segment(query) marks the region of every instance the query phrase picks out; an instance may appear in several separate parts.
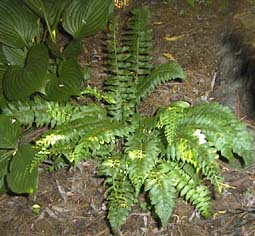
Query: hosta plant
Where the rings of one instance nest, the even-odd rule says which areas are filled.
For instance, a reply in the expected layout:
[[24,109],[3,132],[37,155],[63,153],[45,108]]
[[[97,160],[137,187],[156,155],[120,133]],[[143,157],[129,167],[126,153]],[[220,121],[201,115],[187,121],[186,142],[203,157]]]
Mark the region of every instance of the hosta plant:
[[[249,136],[244,125],[234,117],[230,109],[217,103],[201,103],[192,106],[185,101],[177,101],[149,116],[138,113],[138,107],[141,102],[157,85],[173,79],[186,79],[183,70],[176,62],[169,62],[165,64],[154,66],[151,62],[151,33],[148,27],[149,19],[149,11],[145,8],[132,10],[133,16],[128,23],[125,33],[119,35],[118,21],[115,17],[109,25],[107,41],[108,59],[107,67],[109,76],[105,82],[105,90],[103,94],[88,88],[81,93],[95,96],[101,103],[80,105],[69,103],[50,102],[36,98],[33,101],[10,103],[4,108],[0,117],[4,124],[1,128],[5,138],[0,139],[0,148],[1,184],[9,190],[20,193],[26,192],[30,193],[36,191],[37,168],[45,160],[50,158],[53,162],[61,160],[66,163],[73,164],[93,158],[98,164],[97,174],[105,179],[104,184],[106,188],[105,196],[108,208],[107,217],[114,233],[118,232],[127,217],[138,200],[140,194],[144,193],[148,196],[144,200],[156,214],[162,225],[166,226],[175,206],[176,198],[180,197],[193,205],[201,215],[207,217],[210,213],[210,196],[209,185],[213,186],[220,193],[223,185],[218,162],[219,156],[229,161],[239,156],[245,164],[249,161],[251,153],[251,144]],[[29,144],[21,136],[19,124],[26,130],[47,126],[48,130]],[[28,153],[27,158],[20,158],[21,153]]]
[[[0,106],[7,101],[24,100],[35,93],[39,93],[46,98],[50,100],[65,100],[72,96],[80,95],[80,89],[83,78],[83,74],[79,65],[75,59],[82,49],[81,42],[82,38],[95,33],[104,27],[113,8],[113,1],[111,0],[37,0],[2,0],[0,6]],[[57,41],[67,35],[68,40],[61,46],[57,45]]]

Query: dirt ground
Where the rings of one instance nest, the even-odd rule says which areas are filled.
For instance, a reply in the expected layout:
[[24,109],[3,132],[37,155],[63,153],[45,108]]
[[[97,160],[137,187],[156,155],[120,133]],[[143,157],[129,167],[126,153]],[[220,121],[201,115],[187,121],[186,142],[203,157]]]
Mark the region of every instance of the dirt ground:
[[[236,100],[237,89],[233,92],[230,85],[217,80],[224,79],[224,68],[221,64],[225,46],[222,42],[225,34],[233,31],[242,36],[241,40],[245,47],[252,51],[255,46],[255,1],[250,0],[215,0],[207,7],[202,4],[198,4],[193,8],[189,7],[184,0],[170,0],[166,1],[146,0],[134,4],[147,4],[151,12],[151,23],[153,31],[154,63],[162,63],[172,59],[176,60],[184,69],[189,79],[185,83],[170,82],[160,86],[144,101],[140,108],[140,112],[151,115],[159,107],[176,100],[183,100],[193,103],[203,100],[216,100],[227,104],[226,99],[231,100],[231,107],[239,118],[246,122],[248,127],[253,130],[253,121],[250,117],[251,109],[247,115],[247,110],[241,110],[246,105],[243,99]],[[34,196],[22,196],[0,195],[0,236],[111,236],[106,218],[106,208],[104,200],[104,190],[101,179],[95,176],[96,164],[91,161],[80,163],[79,168],[68,170],[64,168],[54,172],[47,172],[45,166],[41,168],[38,190]],[[255,236],[255,163],[243,169],[234,168],[222,163],[221,167],[225,185],[222,195],[214,198],[212,204],[212,216],[208,219],[200,218],[196,211],[189,205],[179,200],[167,227],[163,229],[158,228],[157,223],[149,213],[135,207],[121,230],[121,236]],[[84,40],[85,49],[80,58],[81,64],[89,64],[92,76],[90,83],[101,88],[105,74],[101,66],[103,62],[100,34]],[[40,204],[40,209],[38,214],[33,213],[32,208],[33,204]],[[126,8],[122,13],[123,17],[128,17]],[[255,57],[255,53],[249,57]]]

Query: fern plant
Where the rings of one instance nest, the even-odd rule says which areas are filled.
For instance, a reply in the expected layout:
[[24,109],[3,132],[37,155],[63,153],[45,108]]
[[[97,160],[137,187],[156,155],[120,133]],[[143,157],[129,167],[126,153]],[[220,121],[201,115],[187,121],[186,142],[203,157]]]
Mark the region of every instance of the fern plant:
[[[108,51],[108,70],[109,76],[105,83],[105,92],[102,94],[90,88],[85,89],[81,94],[88,95],[93,95],[105,103],[95,104],[75,105],[71,103],[50,102],[36,98],[30,102],[9,103],[2,111],[0,118],[4,122],[1,128],[5,138],[0,138],[0,183],[8,189],[16,193],[26,192],[30,193],[36,191],[37,168],[45,160],[50,158],[54,161],[60,159],[74,165],[83,160],[94,158],[98,163],[97,175],[105,178],[106,194],[108,205],[108,218],[113,232],[117,233],[134,206],[140,194],[144,192],[148,195],[149,203],[161,222],[162,226],[166,226],[175,206],[176,197],[181,197],[186,201],[194,205],[200,214],[206,217],[210,215],[210,193],[203,180],[207,179],[219,193],[222,188],[222,179],[217,161],[221,156],[230,162],[236,156],[241,157],[244,163],[248,163],[251,155],[251,144],[249,136],[244,125],[235,118],[230,109],[217,103],[203,103],[192,106],[182,101],[176,102],[158,110],[156,114],[146,117],[137,112],[137,107],[143,98],[153,90],[157,85],[173,79],[187,79],[181,67],[175,62],[170,62],[157,66],[151,64],[151,37],[149,27],[149,13],[147,7],[132,11],[133,17],[128,23],[125,33],[120,36],[118,28],[118,21],[115,17],[109,25],[107,45]],[[33,140],[34,145],[22,143],[20,138],[19,123],[25,128],[47,126],[48,130],[42,134],[40,138]],[[17,158],[28,149],[30,154],[28,159]]]

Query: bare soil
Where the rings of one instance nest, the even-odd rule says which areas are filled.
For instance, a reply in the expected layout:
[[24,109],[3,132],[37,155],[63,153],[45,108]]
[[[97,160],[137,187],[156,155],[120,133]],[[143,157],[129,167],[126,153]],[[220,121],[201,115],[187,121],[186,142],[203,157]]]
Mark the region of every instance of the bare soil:
[[[135,5],[147,4],[151,12],[151,23],[153,31],[154,63],[161,63],[170,60],[175,60],[182,65],[189,79],[185,82],[170,82],[160,86],[144,101],[140,108],[140,112],[152,115],[160,106],[164,106],[176,100],[184,100],[193,104],[201,100],[216,100],[227,104],[226,99],[232,101],[230,106],[238,117],[247,123],[248,127],[252,130],[254,121],[241,109],[246,105],[242,99],[236,100],[239,90],[231,90],[232,86],[228,84],[229,92],[223,82],[217,80],[224,80],[224,67],[221,63],[224,49],[223,39],[225,33],[234,32],[242,36],[241,42],[251,51],[255,48],[255,1],[249,0],[236,1],[232,0],[215,0],[207,7],[202,4],[198,4],[193,8],[189,7],[184,1],[179,0],[165,1],[135,1],[122,12],[124,21],[128,16],[127,11]],[[34,196],[0,195],[0,235],[7,236],[58,236],[62,235],[71,236],[107,236],[111,235],[106,218],[106,208],[104,198],[104,189],[102,185],[102,179],[96,177],[96,164],[92,161],[80,163],[79,168],[71,169],[64,168],[54,172],[48,172],[44,165],[40,170],[39,188]],[[157,222],[148,212],[144,212],[136,206],[121,229],[121,235],[126,236],[221,236],[255,236],[255,164],[240,170],[221,163],[221,168],[225,183],[225,187],[221,196],[214,196],[212,204],[212,216],[208,219],[200,218],[196,211],[189,205],[179,200],[167,227],[163,229],[159,228]],[[90,83],[101,88],[106,75],[102,67],[104,58],[102,52],[102,33],[84,40],[85,49],[80,58],[81,65],[89,65],[92,76]],[[40,204],[40,209],[37,215],[31,211],[33,204]],[[251,53],[251,58],[255,56]]]

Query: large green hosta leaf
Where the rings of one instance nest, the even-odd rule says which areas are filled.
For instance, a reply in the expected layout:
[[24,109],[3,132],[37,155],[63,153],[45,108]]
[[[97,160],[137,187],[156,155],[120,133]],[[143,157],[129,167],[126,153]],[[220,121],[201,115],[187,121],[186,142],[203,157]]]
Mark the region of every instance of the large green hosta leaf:
[[17,141],[20,134],[20,125],[18,121],[9,117],[4,115],[0,115],[0,149],[15,149],[17,145]]
[[[6,61],[6,64],[11,65],[17,65],[23,67],[25,63],[25,61],[27,54],[27,50],[25,49],[21,49],[13,48],[8,46],[2,45],[2,51]],[[1,62],[1,58],[0,60]]]
[[36,14],[44,19],[50,27],[55,28],[58,23],[63,10],[70,1],[71,0],[24,0],[24,1]]
[[0,42],[9,46],[17,48],[22,48],[25,46],[31,45],[30,44],[37,33],[37,19],[35,15],[19,0],[1,0],[0,7]]
[[2,107],[5,103],[6,100],[4,96],[3,88],[2,83],[4,74],[8,67],[7,65],[1,65],[1,61],[0,64],[0,107]]
[[6,191],[5,180],[6,175],[8,171],[9,162],[14,152],[14,150],[0,150],[0,193],[1,193]]
[[79,95],[80,93],[80,88],[83,77],[80,67],[76,61],[72,59],[71,59],[64,61],[60,64],[58,72],[59,77],[54,76],[56,75],[51,74],[47,74],[47,77],[49,80],[45,91],[47,95],[47,99],[53,100],[57,100],[59,101],[68,99],[70,96],[75,95]]
[[4,93],[6,97],[10,100],[21,100],[29,96],[35,92],[41,91],[43,86],[45,77],[48,67],[48,53],[47,48],[43,45],[34,45],[30,50],[27,57],[25,67],[16,66],[12,66],[8,68],[4,75],[3,82]]
[[0,167],[0,192],[5,191],[5,177],[8,171],[9,162],[15,153],[16,151],[18,140],[20,132],[20,127],[19,122],[16,121],[7,116],[1,115],[0,116]]
[[37,151],[33,149],[31,145],[22,145],[24,146],[20,146],[16,154],[13,158],[11,162],[9,174],[8,172],[7,176],[7,180],[8,186],[13,192],[18,193],[32,193],[36,190],[38,179],[38,172],[36,168],[34,169],[30,172],[30,168],[29,168],[34,158]]
[[68,6],[65,10],[63,14],[63,25],[64,29],[76,39],[79,39],[86,36],[93,34],[102,29],[105,25],[110,14],[111,14],[113,7],[113,0],[73,0]]
[[0,65],[4,65],[8,63],[5,55],[3,51],[3,48],[1,44],[0,45]]

